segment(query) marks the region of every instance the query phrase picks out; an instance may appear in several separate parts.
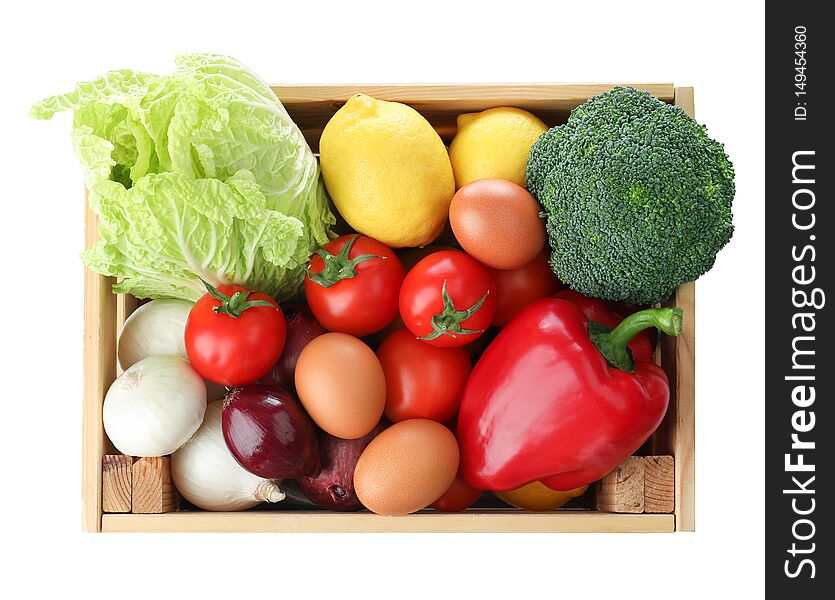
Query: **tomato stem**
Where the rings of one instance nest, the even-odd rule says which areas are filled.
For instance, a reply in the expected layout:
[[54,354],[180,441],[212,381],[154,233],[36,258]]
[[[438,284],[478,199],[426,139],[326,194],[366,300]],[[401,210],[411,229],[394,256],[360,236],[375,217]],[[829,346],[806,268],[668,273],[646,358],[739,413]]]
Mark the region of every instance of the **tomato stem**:
[[446,288],[447,281],[445,279],[442,286],[442,295],[444,306],[443,312],[434,315],[431,320],[433,331],[427,335],[417,339],[427,341],[434,340],[444,335],[455,336],[481,333],[485,330],[466,329],[462,328],[462,323],[474,315],[481,307],[489,294],[489,290],[475,303],[470,307],[463,311],[456,309],[453,301]]
[[323,287],[328,288],[342,280],[355,277],[358,273],[356,266],[365,261],[373,259],[385,259],[386,257],[370,254],[362,254],[349,260],[349,253],[354,243],[360,236],[356,235],[347,240],[336,256],[322,248],[315,249],[315,253],[321,257],[325,266],[320,272],[312,273],[308,267],[307,273],[309,278],[314,282]]
[[275,308],[275,305],[265,300],[256,300],[248,301],[247,298],[252,292],[248,291],[240,292],[235,292],[232,296],[228,296],[222,293],[213,286],[204,280],[203,282],[210,296],[219,301],[221,304],[212,308],[213,312],[217,314],[225,314],[233,318],[238,318],[246,310],[253,307],[263,306]]

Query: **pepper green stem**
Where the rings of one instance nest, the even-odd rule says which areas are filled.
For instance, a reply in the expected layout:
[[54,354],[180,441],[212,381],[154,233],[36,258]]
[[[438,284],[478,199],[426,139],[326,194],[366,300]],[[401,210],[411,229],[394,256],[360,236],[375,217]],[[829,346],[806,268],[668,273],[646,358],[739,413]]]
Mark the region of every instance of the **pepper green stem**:
[[635,336],[646,328],[653,327],[670,336],[676,336],[681,333],[683,324],[683,311],[680,307],[673,308],[650,308],[635,313],[627,317],[614,329],[592,321],[589,322],[589,337],[611,366],[629,372],[634,372],[634,360],[628,345]]

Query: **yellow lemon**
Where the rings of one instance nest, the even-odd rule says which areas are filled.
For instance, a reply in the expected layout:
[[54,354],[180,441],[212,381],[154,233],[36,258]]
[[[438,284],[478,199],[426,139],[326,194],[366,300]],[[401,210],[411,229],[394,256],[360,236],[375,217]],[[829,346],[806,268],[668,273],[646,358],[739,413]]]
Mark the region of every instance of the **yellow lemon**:
[[498,107],[475,113],[461,114],[457,120],[457,131],[449,150],[457,188],[461,188],[468,183],[479,179],[494,178],[508,180],[524,188],[525,182],[525,170],[531,147],[541,134],[545,132],[548,128],[540,119],[525,110],[506,107]]
[[583,495],[586,491],[588,486],[566,491],[557,491],[549,488],[538,480],[520,488],[508,491],[494,493],[498,498],[507,503],[518,508],[534,511],[552,511],[562,506],[571,499]]
[[439,236],[447,220],[451,199],[455,191],[454,178],[446,148],[432,126],[415,110],[404,104],[379,100],[358,93],[336,112],[323,130],[320,141],[320,162],[325,183],[337,209],[351,227],[392,247],[411,247],[429,244]]

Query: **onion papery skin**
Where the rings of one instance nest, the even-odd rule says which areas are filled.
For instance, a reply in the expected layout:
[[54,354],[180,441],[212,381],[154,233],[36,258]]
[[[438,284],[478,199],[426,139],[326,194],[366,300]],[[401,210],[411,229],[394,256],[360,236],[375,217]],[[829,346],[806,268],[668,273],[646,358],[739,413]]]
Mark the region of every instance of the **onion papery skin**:
[[323,431],[319,432],[320,469],[317,474],[311,474],[298,479],[298,484],[307,498],[322,508],[343,512],[356,511],[365,508],[356,496],[353,482],[355,468],[361,454],[372,440],[390,424],[384,417],[371,432],[361,438],[348,440],[335,437]]
[[187,359],[184,337],[185,322],[194,303],[175,299],[156,299],[138,307],[124,323],[117,344],[117,354],[120,366],[124,371],[142,359],[156,355],[174,355]]
[[218,400],[208,405],[203,423],[192,439],[172,455],[171,464],[172,479],[180,494],[192,504],[205,510],[216,511],[236,511],[249,509],[263,502],[277,502],[283,500],[285,496],[279,485],[280,481],[263,479],[242,468],[230,453],[223,438],[221,421],[222,401]]
[[254,474],[267,479],[295,479],[317,470],[319,466],[318,444],[314,424],[298,401],[287,391],[278,387],[256,384],[236,388],[229,392],[223,402],[222,426],[224,439],[231,453],[242,467]]
[[123,454],[140,457],[152,457],[168,455],[174,452],[190,439],[203,422],[207,399],[205,383],[187,360],[177,356],[161,355],[145,358],[134,364],[116,379],[106,394],[102,411],[104,428],[111,442]]

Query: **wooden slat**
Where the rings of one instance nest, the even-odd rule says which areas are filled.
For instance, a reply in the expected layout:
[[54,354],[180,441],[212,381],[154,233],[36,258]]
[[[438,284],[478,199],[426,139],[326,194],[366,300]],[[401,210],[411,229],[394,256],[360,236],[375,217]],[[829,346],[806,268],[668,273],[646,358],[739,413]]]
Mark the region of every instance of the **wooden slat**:
[[[101,527],[102,495],[101,464],[105,453],[112,452],[104,434],[102,416],[102,407],[104,396],[116,375],[115,330],[116,304],[114,296],[111,292],[112,280],[94,273],[88,269],[84,269],[84,347],[83,354],[84,376],[82,455],[82,494],[83,526],[86,531],[99,531]],[[98,237],[96,216],[89,209],[85,200],[85,247],[91,247]]]
[[131,513],[132,482],[132,457],[120,454],[113,455],[109,454],[104,456],[102,460],[102,512],[107,513]]
[[132,513],[165,513],[177,510],[179,503],[180,497],[173,483],[170,470],[170,456],[162,457],[148,457],[140,458],[133,464],[132,473]]
[[[684,531],[695,531],[695,282],[680,286],[676,293],[676,304],[684,309],[685,316],[682,334],[675,339],[676,363],[677,374],[676,395],[678,406],[676,424],[674,430],[674,449],[672,453],[675,457],[676,518],[677,530]],[[694,98],[694,91],[692,87],[675,88],[675,104],[680,107],[688,114],[695,117]]]
[[645,492],[644,477],[644,462],[643,457],[631,456],[626,459],[614,470],[598,482],[596,505],[599,511],[614,513],[642,513],[644,509],[644,496]]
[[233,513],[179,512],[155,515],[131,515],[107,514],[102,517],[102,531],[113,532],[411,532],[611,532],[671,532],[675,530],[674,515],[626,514],[615,514],[581,511],[561,511],[554,513],[533,513],[507,510],[507,511],[454,513],[450,514],[428,513],[395,517],[385,517],[367,513],[344,514],[329,512],[250,511]]
[[672,513],[675,509],[675,473],[674,458],[670,456],[644,456],[644,513]]
[[601,83],[581,84],[523,83],[519,84],[415,84],[393,85],[370,84],[346,85],[273,85],[272,89],[281,100],[315,152],[323,127],[338,109],[354,94],[363,93],[379,99],[406,103],[420,112],[434,127],[445,143],[449,143],[455,134],[457,115],[467,112],[476,112],[498,106],[511,106],[529,110],[550,126],[564,122],[571,109],[593,96],[606,91],[617,85],[630,85],[648,91],[666,102],[673,102],[675,96],[673,84],[635,83]]
[[676,520],[678,531],[695,531],[695,525],[695,320],[695,283],[689,283],[679,288],[675,295],[675,305],[681,307],[685,314],[682,334],[674,338],[667,338],[664,343],[673,349],[676,355],[676,370],[673,396],[676,398],[673,424],[669,431],[669,453],[675,457]]
[[479,83],[466,84],[426,83],[422,84],[345,84],[339,85],[317,84],[278,84],[271,87],[285,106],[305,105],[312,106],[319,103],[342,104],[353,94],[362,93],[380,99],[406,103],[415,107],[424,106],[430,111],[439,106],[469,111],[480,106],[486,107],[507,105],[520,107],[537,106],[547,107],[558,105],[570,108],[616,86],[633,86],[647,91],[667,102],[675,100],[675,89],[672,83]]

